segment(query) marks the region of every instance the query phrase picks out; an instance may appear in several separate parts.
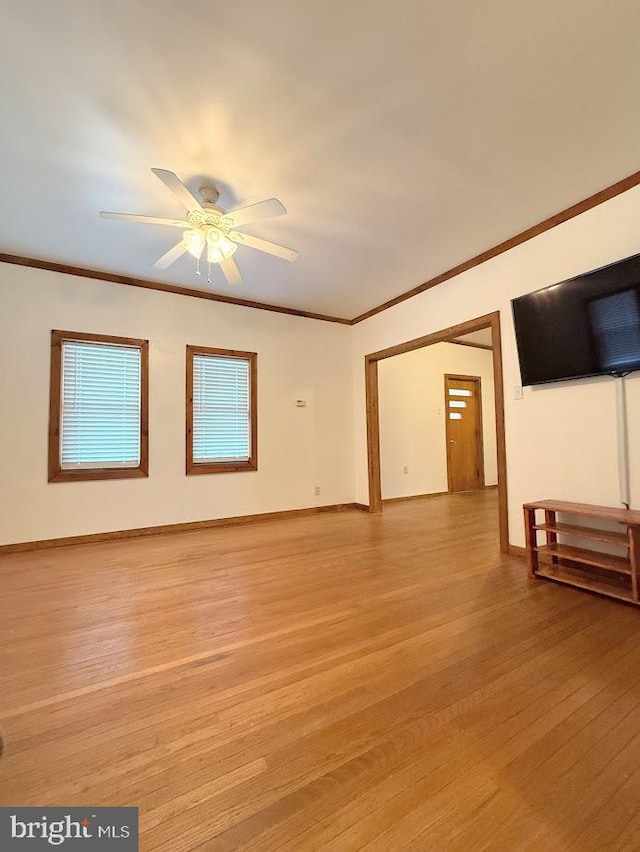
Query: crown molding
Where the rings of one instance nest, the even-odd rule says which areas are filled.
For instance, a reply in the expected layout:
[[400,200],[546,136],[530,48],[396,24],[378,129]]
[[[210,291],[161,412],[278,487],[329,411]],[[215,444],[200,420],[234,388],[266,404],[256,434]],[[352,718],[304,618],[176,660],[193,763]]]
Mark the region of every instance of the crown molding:
[[383,303],[355,317],[350,323],[354,325],[426,291],[512,249],[557,226],[635,187],[640,184],[640,170],[596,193],[474,257]]
[[350,325],[352,321],[348,319],[281,306],[212,293],[135,277],[126,276],[110,272],[74,266],[46,260],[4,253],[0,253],[0,263],[4,263],[50,271],[70,275],[163,292],[278,313],[329,322]]

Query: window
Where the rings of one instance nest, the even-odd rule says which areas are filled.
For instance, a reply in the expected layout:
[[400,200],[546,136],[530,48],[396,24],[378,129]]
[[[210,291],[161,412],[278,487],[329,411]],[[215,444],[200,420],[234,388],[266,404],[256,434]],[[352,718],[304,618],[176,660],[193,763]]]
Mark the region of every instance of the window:
[[257,470],[257,353],[187,346],[187,449],[186,474],[193,474]]
[[133,339],[59,331],[52,331],[49,448],[49,482],[143,477],[148,475],[148,341]]

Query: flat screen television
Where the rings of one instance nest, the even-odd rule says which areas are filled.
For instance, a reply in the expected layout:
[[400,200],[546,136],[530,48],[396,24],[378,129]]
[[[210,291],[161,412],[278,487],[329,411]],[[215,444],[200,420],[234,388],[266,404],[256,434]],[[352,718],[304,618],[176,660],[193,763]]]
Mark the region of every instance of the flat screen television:
[[556,381],[607,374],[617,376],[640,369],[640,254],[515,299],[512,304],[522,383],[527,386]]

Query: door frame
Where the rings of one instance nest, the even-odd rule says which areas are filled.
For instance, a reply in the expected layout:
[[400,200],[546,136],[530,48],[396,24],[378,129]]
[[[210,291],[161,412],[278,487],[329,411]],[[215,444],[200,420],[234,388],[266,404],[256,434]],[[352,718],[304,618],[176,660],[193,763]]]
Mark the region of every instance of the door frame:
[[369,499],[369,513],[382,513],[380,454],[379,394],[378,383],[378,361],[441,342],[450,342],[455,338],[472,332],[490,328],[492,333],[495,414],[496,422],[500,548],[506,554],[509,550],[507,472],[505,437],[503,372],[500,326],[500,312],[496,311],[460,324],[369,354],[365,356],[365,378]]
[[447,466],[447,480],[449,493],[453,493],[451,483],[451,461],[449,432],[450,426],[447,384],[447,380],[460,381],[471,381],[475,383],[477,390],[476,420],[477,436],[477,457],[479,476],[481,483],[480,488],[485,488],[484,446],[482,404],[481,377],[477,376],[468,376],[460,374],[444,374],[444,389],[445,405],[444,409],[445,419],[446,452]]

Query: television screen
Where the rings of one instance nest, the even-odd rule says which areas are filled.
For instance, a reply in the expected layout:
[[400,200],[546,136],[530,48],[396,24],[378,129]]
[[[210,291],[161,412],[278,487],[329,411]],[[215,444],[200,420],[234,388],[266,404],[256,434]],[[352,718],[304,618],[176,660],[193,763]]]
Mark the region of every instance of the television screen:
[[522,383],[528,385],[605,374],[617,375],[640,369],[640,254],[515,299],[512,304]]

